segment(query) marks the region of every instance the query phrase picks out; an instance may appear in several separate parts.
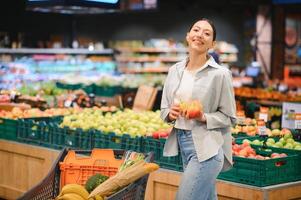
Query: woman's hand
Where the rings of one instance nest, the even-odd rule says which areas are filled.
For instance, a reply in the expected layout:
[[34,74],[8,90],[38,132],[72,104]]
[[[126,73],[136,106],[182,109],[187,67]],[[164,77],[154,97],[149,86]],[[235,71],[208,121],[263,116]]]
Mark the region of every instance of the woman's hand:
[[206,118],[203,112],[198,110],[194,110],[188,111],[186,110],[185,112],[181,112],[180,115],[189,120],[191,119],[195,119],[196,120],[204,123],[206,122]]
[[172,106],[169,113],[168,117],[170,121],[174,121],[175,120],[179,117],[180,113],[180,109],[179,104],[176,104],[172,105]]

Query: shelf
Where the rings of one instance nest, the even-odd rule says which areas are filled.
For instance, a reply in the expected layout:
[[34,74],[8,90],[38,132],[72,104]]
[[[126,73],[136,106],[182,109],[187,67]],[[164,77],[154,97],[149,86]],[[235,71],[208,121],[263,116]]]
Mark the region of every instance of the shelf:
[[135,69],[123,68],[119,68],[119,72],[120,71],[124,73],[167,73],[169,68],[167,67],[148,67],[150,68]]
[[167,48],[169,47],[163,48],[147,47],[141,47],[139,48],[118,48],[117,50],[121,52],[131,52],[148,53],[187,53],[187,50],[184,48]]
[[161,57],[139,57],[141,58],[137,57],[117,57],[116,60],[120,62],[178,62],[182,60],[184,58],[174,57],[165,57],[167,58]]
[[112,54],[115,52],[111,49],[95,50],[93,50],[91,51],[87,49],[82,49],[62,48],[57,48],[55,49],[51,48],[47,49],[43,48],[22,48],[16,49],[4,48],[0,48],[0,53],[5,54],[83,54],[88,55],[86,54],[93,55],[107,55]]

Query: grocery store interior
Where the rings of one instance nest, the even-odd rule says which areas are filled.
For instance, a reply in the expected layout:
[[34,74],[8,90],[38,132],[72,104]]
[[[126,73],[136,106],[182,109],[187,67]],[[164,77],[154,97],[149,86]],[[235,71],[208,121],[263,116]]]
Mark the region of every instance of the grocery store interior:
[[0,9],[0,199],[71,199],[146,200],[174,200],[183,172],[182,156],[163,157],[164,145],[173,127],[172,123],[167,123],[160,118],[160,107],[163,88],[169,68],[188,57],[186,35],[193,23],[202,18],[211,19],[217,30],[216,44],[209,52],[216,62],[231,71],[236,105],[236,122],[231,128],[232,139],[233,168],[219,174],[216,183],[218,200],[274,200],[301,199],[301,0],[11,0],[2,2]]

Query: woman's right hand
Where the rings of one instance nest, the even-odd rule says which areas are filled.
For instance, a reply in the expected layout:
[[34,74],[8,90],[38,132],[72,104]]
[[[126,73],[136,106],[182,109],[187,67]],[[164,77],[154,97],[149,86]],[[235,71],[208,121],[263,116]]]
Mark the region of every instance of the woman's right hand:
[[173,104],[171,108],[168,116],[170,121],[174,121],[175,120],[179,117],[180,113],[180,109],[179,104]]

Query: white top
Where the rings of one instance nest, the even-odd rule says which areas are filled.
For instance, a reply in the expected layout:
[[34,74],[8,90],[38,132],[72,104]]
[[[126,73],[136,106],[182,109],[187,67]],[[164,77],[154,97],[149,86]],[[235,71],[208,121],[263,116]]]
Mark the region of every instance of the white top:
[[[176,95],[175,100],[174,98],[175,103],[179,103],[182,101],[188,101],[191,99],[193,84],[194,86],[194,77],[195,79],[194,73],[191,72],[185,69],[183,73],[183,77],[182,77],[180,85],[175,95]],[[188,120],[181,116],[179,116],[175,123],[175,128],[187,130],[191,130],[193,125],[193,120]]]
[[[182,101],[189,101],[194,99],[191,99],[195,76],[197,73],[208,65],[208,60],[202,67],[194,71],[190,71],[186,69],[184,70],[183,75],[181,80],[180,85],[175,95],[174,103],[179,103]],[[188,120],[185,118],[181,116],[179,116],[175,123],[175,128],[179,129],[188,130],[192,130],[195,120]]]

